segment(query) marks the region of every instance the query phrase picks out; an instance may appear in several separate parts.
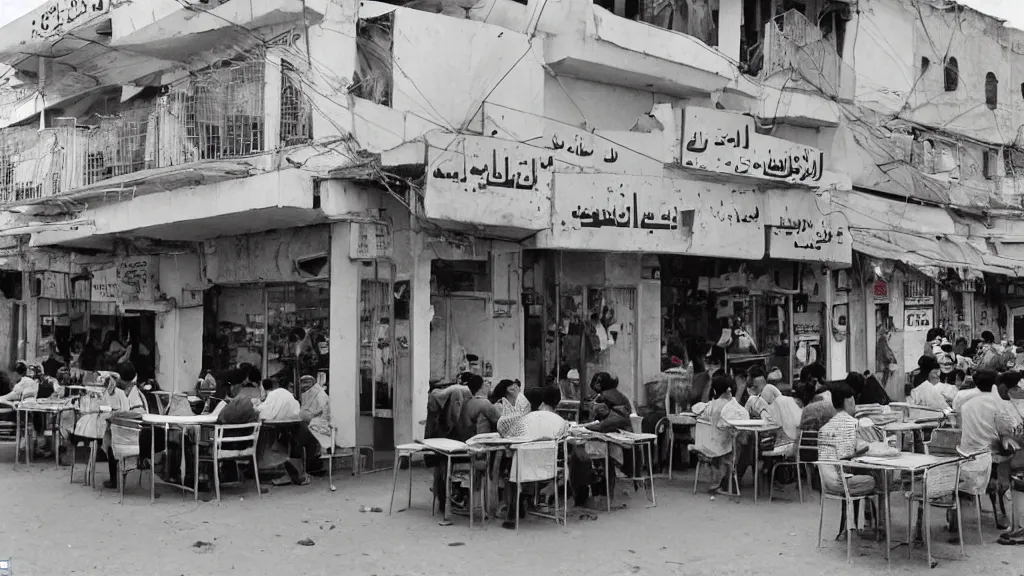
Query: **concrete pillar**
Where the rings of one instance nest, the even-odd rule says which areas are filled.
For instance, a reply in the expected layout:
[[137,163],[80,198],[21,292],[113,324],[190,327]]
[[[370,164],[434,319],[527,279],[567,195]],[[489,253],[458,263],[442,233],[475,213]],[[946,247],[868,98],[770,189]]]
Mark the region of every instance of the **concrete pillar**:
[[740,61],[740,47],[741,29],[743,14],[743,0],[721,0],[719,14],[718,39],[718,48],[720,52],[736,61]]
[[411,376],[409,386],[411,416],[408,420],[411,430],[396,431],[396,441],[409,439],[416,440],[424,438],[424,426],[427,416],[427,405],[430,375],[430,322],[432,318],[430,296],[430,287],[432,252],[424,248],[425,236],[420,233],[412,233],[410,247],[413,258],[413,269],[410,281],[410,318]]
[[333,425],[337,428],[337,444],[343,447],[355,446],[359,404],[359,296],[360,290],[359,263],[350,259],[351,226],[348,222],[331,224],[330,266],[330,380],[329,384]]

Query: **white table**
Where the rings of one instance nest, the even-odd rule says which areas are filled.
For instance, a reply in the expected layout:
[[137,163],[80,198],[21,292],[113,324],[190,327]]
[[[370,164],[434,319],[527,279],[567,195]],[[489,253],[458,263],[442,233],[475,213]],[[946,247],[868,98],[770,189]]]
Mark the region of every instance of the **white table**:
[[[194,493],[194,501],[198,502],[199,466],[199,444],[201,427],[205,425],[214,425],[217,421],[217,416],[211,415],[179,416],[169,415],[144,414],[141,419],[142,424],[152,428],[163,427],[165,432],[165,443],[170,427],[182,429],[181,458],[180,465],[181,485],[161,480],[160,483]],[[184,481],[187,474],[185,459],[185,444],[188,440],[188,430],[194,430],[193,444],[194,452],[193,486],[184,486]],[[155,489],[157,481],[155,471],[151,470],[150,478],[151,498],[151,503],[155,502]],[[155,453],[155,433],[150,433],[151,454]]]
[[[754,503],[757,504],[758,500],[760,477],[760,455],[759,451],[760,435],[767,432],[773,432],[781,428],[778,425],[771,424],[765,420],[726,420],[727,423],[739,431],[745,431],[754,433]],[[738,455],[734,439],[734,464],[735,462],[735,455]]]
[[[36,400],[32,399],[8,404],[14,408],[16,415],[16,432],[15,437],[16,445],[14,467],[18,466],[20,444],[23,432],[26,440],[25,465],[31,464],[31,455],[34,449],[33,427],[31,413],[53,414],[56,419],[52,427],[53,449],[55,457],[55,465],[59,467],[59,436],[60,414],[75,408],[69,401],[62,399],[58,401],[54,400]],[[24,412],[24,420],[21,418]]]
[[[862,456],[854,458],[850,461],[852,466],[883,471],[883,494],[886,500],[886,561],[891,562],[890,532],[891,520],[890,497],[888,483],[888,472],[909,472],[911,476],[910,494],[914,493],[915,474],[922,473],[922,496],[924,520],[924,535],[929,566],[933,568],[936,564],[932,562],[929,522],[929,511],[927,485],[927,473],[934,468],[959,463],[964,458],[956,456],[937,456],[904,452],[894,457],[880,457]],[[914,524],[912,517],[912,501],[908,506],[908,557],[912,543],[912,532]]]

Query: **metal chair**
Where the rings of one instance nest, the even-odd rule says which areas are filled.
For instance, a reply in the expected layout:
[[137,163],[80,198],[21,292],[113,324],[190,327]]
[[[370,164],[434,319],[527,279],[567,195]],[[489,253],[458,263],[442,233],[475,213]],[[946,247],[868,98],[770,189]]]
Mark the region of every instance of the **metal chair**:
[[[854,531],[850,526],[854,521],[853,502],[866,501],[874,495],[874,491],[864,494],[852,495],[847,480],[854,475],[843,472],[844,463],[837,461],[819,461],[814,462],[818,470],[821,486],[820,497],[818,539],[817,547],[821,549],[824,517],[824,508],[825,500],[835,500],[843,502],[846,506],[847,530],[847,562],[850,563],[852,559],[852,536]],[[835,467],[841,482],[844,492],[841,494],[827,489],[824,471],[826,466]]]
[[[236,465],[240,461],[252,461],[258,495],[262,498],[262,490],[260,485],[258,464],[256,454],[261,422],[228,425],[224,424],[214,425],[212,442],[206,443],[211,453],[207,456],[200,455],[199,461],[211,462],[213,466],[213,476],[216,499],[220,503],[220,488],[219,467],[220,461],[234,461]],[[236,434],[226,434],[230,431]]]
[[[978,525],[979,543],[984,545],[984,539],[982,523],[981,496],[987,493],[988,484],[987,480],[991,474],[992,462],[991,452],[985,452],[971,456],[971,460],[960,463],[961,471],[963,467],[969,465],[973,466],[988,467],[990,471],[983,474],[986,481],[978,486],[965,486],[958,480],[957,489],[960,494],[966,494],[974,499],[976,510],[976,518]],[[960,455],[956,449],[962,436],[962,429],[940,428],[933,431],[931,439],[924,446],[926,454],[956,456]],[[962,528],[962,520],[958,516],[958,521]],[[963,534],[960,534],[962,547]]]
[[[134,470],[139,470],[139,485],[141,486],[143,471],[138,468],[138,458],[140,454],[139,445],[139,439],[141,428],[141,422],[119,421],[110,423],[111,441],[111,446],[114,457],[117,461],[119,496],[119,503],[123,504],[124,486],[127,475]],[[136,458],[136,466],[131,468],[128,467],[128,458]]]
[[[915,502],[920,506],[923,517],[923,530],[930,530],[930,516],[928,512],[931,507],[955,511],[957,517],[959,540],[961,555],[966,556],[963,543],[962,516],[958,492],[960,473],[965,460],[956,463],[940,466],[927,471],[922,482],[917,483],[915,490],[907,495],[908,501],[908,542],[912,542],[911,535],[914,525],[912,515]],[[931,539],[929,534],[924,534],[929,564],[931,566]],[[927,482],[928,502],[924,501],[924,486]]]
[[[560,445],[564,446],[565,440],[560,441],[544,441],[524,443],[513,446],[513,463],[509,481],[516,483],[516,497],[514,501],[514,506],[518,507],[521,497],[523,483],[554,482],[555,509],[553,515],[535,514],[553,519],[558,523],[565,525],[567,521],[567,506],[560,506],[559,502],[558,477],[558,449]],[[520,513],[515,514],[515,526],[517,535],[519,531]],[[528,464],[524,468],[523,460],[529,460]],[[561,509],[563,518],[559,519],[559,509]]]
[[[700,474],[700,469],[702,464],[710,465],[714,457],[708,455],[705,447],[710,440],[710,436],[713,430],[713,426],[709,421],[698,419],[695,425],[694,438],[694,444],[690,448],[691,452],[695,453],[699,459],[695,470],[693,495],[697,495],[697,491]],[[723,495],[741,497],[740,485],[735,465],[730,465],[729,482],[730,480],[729,492],[719,493]],[[735,486],[735,492],[731,491]]]
[[769,503],[771,503],[773,497],[775,482],[775,474],[777,469],[784,466],[795,466],[800,502],[803,503],[801,472],[807,471],[809,481],[811,477],[810,463],[802,459],[806,451],[813,451],[812,453],[816,454],[818,446],[818,433],[814,431],[800,431],[796,444],[796,452],[792,459],[788,457],[781,461],[775,463],[772,468],[770,479],[771,483],[769,497]]

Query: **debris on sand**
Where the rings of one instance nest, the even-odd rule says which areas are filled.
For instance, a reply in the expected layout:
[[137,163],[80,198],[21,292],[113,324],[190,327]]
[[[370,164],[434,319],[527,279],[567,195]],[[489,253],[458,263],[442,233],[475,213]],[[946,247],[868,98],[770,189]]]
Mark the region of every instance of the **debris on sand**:
[[314,546],[315,542],[309,538],[305,538],[305,539],[300,540],[296,543],[301,546]]
[[193,543],[192,547],[195,551],[200,552],[209,552],[213,550],[214,546],[212,542],[198,540]]

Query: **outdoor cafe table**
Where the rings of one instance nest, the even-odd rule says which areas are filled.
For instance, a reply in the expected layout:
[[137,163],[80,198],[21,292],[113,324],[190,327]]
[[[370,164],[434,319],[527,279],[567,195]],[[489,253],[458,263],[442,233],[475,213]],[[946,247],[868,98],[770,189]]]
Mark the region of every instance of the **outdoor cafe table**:
[[55,463],[59,468],[59,438],[60,414],[66,411],[74,410],[72,404],[66,400],[31,399],[9,404],[16,412],[16,427],[15,436],[16,446],[14,464],[15,469],[19,461],[19,450],[23,433],[26,440],[25,461],[26,465],[31,463],[31,454],[34,449],[32,418],[31,413],[38,413],[54,415],[54,419],[51,429],[52,436],[54,444],[53,448]]
[[[141,419],[142,424],[152,428],[163,427],[165,431],[165,439],[171,427],[182,430],[180,473],[179,471],[181,484],[160,480],[161,484],[168,485],[186,491],[194,492],[194,501],[198,502],[199,466],[199,450],[200,430],[203,425],[214,425],[218,418],[214,415],[179,416],[148,414],[144,414]],[[194,486],[189,486],[184,485],[187,470],[185,462],[186,446],[190,430],[194,432],[192,440],[194,464],[193,472]],[[155,502],[156,485],[157,481],[155,471],[150,472],[151,503]],[[151,446],[151,453],[155,453],[155,434],[150,434]]]
[[[569,432],[571,436],[584,443],[592,441],[602,442],[605,446],[604,455],[604,464],[606,487],[607,510],[611,512],[614,495],[611,486],[611,475],[615,473],[611,468],[608,446],[612,444],[631,451],[634,463],[633,477],[626,480],[635,481],[650,482],[651,490],[652,505],[656,506],[656,498],[654,485],[653,464],[651,444],[657,441],[657,436],[654,434],[627,432],[601,433],[592,431],[582,426],[572,426]],[[646,478],[637,476],[635,451],[638,447],[645,451],[647,456],[648,474]]]
[[[932,562],[928,506],[927,478],[928,472],[940,466],[956,464],[964,458],[956,456],[937,456],[907,452],[902,452],[893,457],[859,456],[843,463],[844,467],[848,466],[883,471],[883,494],[886,500],[885,512],[886,528],[886,545],[885,549],[887,562],[891,562],[890,530],[891,522],[891,509],[889,501],[890,496],[888,482],[889,472],[909,472],[911,477],[910,494],[914,494],[915,475],[921,474],[924,522],[923,529],[929,566],[933,568],[937,563]],[[911,551],[913,523],[912,514],[913,507],[911,501],[908,505],[908,538],[906,544],[908,548],[908,557]]]
[[[755,506],[758,500],[760,477],[760,438],[761,434],[778,430],[780,426],[771,424],[764,420],[726,420],[727,424],[740,431],[752,432],[754,435],[754,501]],[[735,439],[734,442],[734,454],[738,453],[735,448]]]

